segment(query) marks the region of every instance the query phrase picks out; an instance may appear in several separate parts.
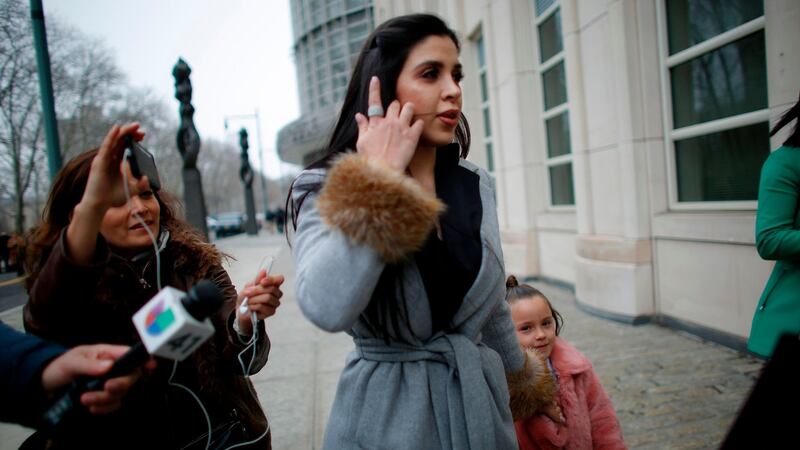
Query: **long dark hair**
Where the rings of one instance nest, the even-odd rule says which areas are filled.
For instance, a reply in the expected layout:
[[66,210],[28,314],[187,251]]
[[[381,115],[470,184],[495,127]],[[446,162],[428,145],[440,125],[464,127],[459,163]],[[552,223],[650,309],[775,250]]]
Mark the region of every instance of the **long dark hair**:
[[800,133],[798,129],[798,125],[800,114],[800,95],[798,101],[794,106],[784,113],[780,120],[775,125],[769,134],[772,136],[785,126],[794,120],[798,120],[795,124],[790,136],[783,143],[784,146],[800,147]]
[[[368,85],[372,76],[377,76],[381,85],[381,102],[385,109],[396,97],[397,80],[409,53],[414,46],[429,36],[445,36],[450,38],[460,51],[460,43],[455,33],[438,17],[425,14],[416,14],[394,18],[379,25],[367,39],[357,59],[339,117],[328,145],[327,153],[308,167],[312,168],[329,166],[331,159],[339,153],[355,149],[358,132],[355,117],[356,112],[366,113],[368,106]],[[466,158],[469,148],[469,134],[463,114],[456,130],[456,139],[461,146],[461,157]]]
[[[436,16],[427,14],[413,14],[393,18],[381,24],[368,36],[355,64],[339,116],[324,155],[305,169],[328,168],[338,154],[355,150],[358,132],[355,114],[359,112],[366,115],[368,104],[368,87],[371,76],[377,76],[380,81],[382,106],[386,108],[396,97],[397,81],[409,53],[418,43],[431,36],[448,36],[460,52],[460,43],[455,33],[446,23]],[[399,306],[396,298],[403,299],[402,282],[402,264],[387,264],[376,286],[372,300],[362,315],[375,334],[387,340],[400,338],[391,334],[390,329],[397,331],[400,319],[408,324],[407,306],[403,300]],[[286,223],[291,219],[292,229],[296,229],[299,211],[307,196],[321,188],[321,183],[291,185],[286,202]],[[470,143],[470,130],[466,118],[462,113],[455,131],[455,138],[460,147],[460,156],[465,159],[468,154]],[[307,191],[296,203],[292,198],[295,187]],[[287,240],[290,229],[286,226]]]
[[[368,36],[355,64],[341,110],[325,152],[321,157],[306,167],[308,169],[329,167],[334,158],[339,154],[355,150],[358,133],[355,115],[358,111],[366,115],[368,104],[368,87],[371,76],[376,76],[380,79],[382,105],[385,109],[396,97],[397,80],[409,53],[413,47],[429,36],[448,36],[460,51],[460,43],[455,33],[437,16],[426,14],[414,14],[393,18],[381,24]],[[462,112],[455,133],[456,142],[460,145],[460,157],[467,158],[470,145],[470,130],[466,118]],[[291,199],[294,184],[290,187],[286,202],[287,223],[291,219],[292,227],[296,229],[297,217],[305,196],[296,203]],[[320,186],[317,184],[301,186],[310,193],[318,190]]]

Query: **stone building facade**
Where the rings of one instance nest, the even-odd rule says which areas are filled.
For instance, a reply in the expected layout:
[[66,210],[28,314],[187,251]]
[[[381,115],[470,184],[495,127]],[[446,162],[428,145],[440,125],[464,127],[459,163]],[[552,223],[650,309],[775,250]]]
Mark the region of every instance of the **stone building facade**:
[[743,348],[754,309],[773,263],[761,260],[754,249],[754,225],[760,165],[785,137],[784,132],[770,140],[768,126],[797,100],[800,89],[800,1],[783,0],[375,0],[375,24],[397,15],[415,12],[433,12],[446,19],[462,38],[464,109],[472,128],[473,143],[469,159],[488,168],[496,177],[500,220],[507,272],[557,281],[573,286],[580,306],[601,316],[632,323],[654,320],[708,337],[736,348]]

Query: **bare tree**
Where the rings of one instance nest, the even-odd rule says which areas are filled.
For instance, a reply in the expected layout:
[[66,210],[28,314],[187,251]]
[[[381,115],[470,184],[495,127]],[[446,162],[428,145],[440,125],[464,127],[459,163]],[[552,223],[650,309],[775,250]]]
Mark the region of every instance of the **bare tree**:
[[[59,22],[57,18],[49,18],[48,23],[48,45],[50,53],[55,102],[63,161],[67,160],[88,149],[99,145],[112,123],[133,120],[138,120],[149,133],[148,140],[165,149],[173,139],[176,120],[170,120],[167,106],[148,90],[129,88],[110,51],[97,40],[89,38],[74,29]],[[47,181],[36,61],[27,3],[17,0],[0,0],[0,206],[5,211],[13,211],[15,231],[22,232],[26,224],[26,216],[37,215],[49,186]],[[162,170],[169,169],[169,163],[161,162]],[[178,179],[173,173],[164,180]]]
[[11,181],[11,187],[3,189],[11,192],[15,213],[15,230],[21,233],[24,225],[24,195],[29,185],[40,145],[42,125],[39,110],[39,102],[35,58],[29,22],[24,5],[17,1],[7,0],[0,3],[0,144],[5,149],[0,154],[0,172],[10,175],[1,178]]
[[[175,148],[175,136],[178,124],[173,108],[149,89],[131,87],[119,69],[111,52],[99,42],[58,21],[58,17],[48,17],[48,43],[51,59],[55,101],[63,161],[67,160],[86,150],[99,145],[112,123],[138,121],[146,133],[144,144],[155,156],[164,188],[180,198],[182,194],[181,172],[182,162]],[[26,220],[39,214],[49,187],[35,54],[28,10],[25,2],[18,0],[0,0],[0,209],[0,228],[10,227],[8,211],[13,210],[13,226],[20,234],[26,226]],[[239,175],[239,150],[235,145],[211,139],[203,141],[203,152],[197,166],[203,175],[209,210],[215,212],[243,210],[243,191]],[[287,184],[269,179],[271,199]]]
[[204,191],[209,213],[213,214],[228,211],[244,211],[244,191],[239,175],[239,150],[232,144],[212,139],[203,141],[203,151],[198,161],[198,167],[202,174],[204,182]]
[[54,25],[49,32],[53,37],[49,46],[53,62],[52,66],[56,108],[59,121],[59,133],[63,160],[67,160],[87,149],[87,144],[96,146],[101,142],[96,138],[104,136],[111,124],[112,118],[108,113],[114,103],[120,100],[124,77],[116,64],[112,54],[100,41],[86,37],[76,30],[54,21]]
[[[37,67],[29,14],[26,3],[18,0],[0,0],[0,181],[0,201],[12,199],[15,230],[21,234],[26,224],[26,196],[33,195],[35,204],[40,203],[48,183],[44,182],[46,170],[46,157],[43,139],[43,128]],[[107,112],[108,104],[118,97],[122,76],[109,51],[96,40],[92,40],[55,20],[48,20],[48,45],[50,54],[56,111],[59,121],[59,132],[64,160],[88,148],[87,143],[96,146],[111,123]]]

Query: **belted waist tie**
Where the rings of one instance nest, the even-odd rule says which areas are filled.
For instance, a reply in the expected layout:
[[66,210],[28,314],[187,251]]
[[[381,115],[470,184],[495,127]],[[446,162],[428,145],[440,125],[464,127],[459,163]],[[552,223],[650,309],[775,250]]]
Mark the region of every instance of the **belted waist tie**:
[[483,371],[481,347],[485,347],[483,343],[476,344],[464,335],[456,334],[441,334],[424,345],[420,346],[393,342],[388,346],[383,339],[369,338],[355,338],[355,351],[362,359],[380,362],[406,362],[431,361],[446,364],[451,370],[451,376],[448,380],[447,392],[452,393],[457,388],[461,395],[448,395],[448,406],[452,410],[458,408],[464,411],[469,445],[471,449],[490,449],[495,446],[494,435],[491,431],[497,419],[493,413],[495,401]]

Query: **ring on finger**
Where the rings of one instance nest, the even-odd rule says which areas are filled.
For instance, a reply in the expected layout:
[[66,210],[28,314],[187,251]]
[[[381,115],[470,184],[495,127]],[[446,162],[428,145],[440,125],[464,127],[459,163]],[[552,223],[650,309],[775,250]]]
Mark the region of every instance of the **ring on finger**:
[[370,117],[374,117],[378,116],[382,117],[385,115],[385,111],[381,105],[370,105],[368,108],[367,112],[367,116]]

